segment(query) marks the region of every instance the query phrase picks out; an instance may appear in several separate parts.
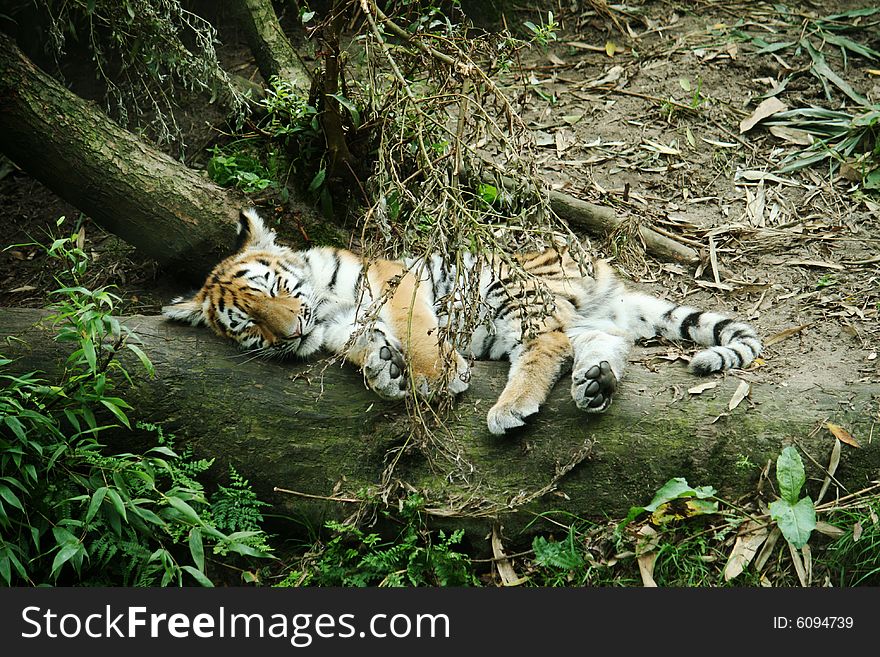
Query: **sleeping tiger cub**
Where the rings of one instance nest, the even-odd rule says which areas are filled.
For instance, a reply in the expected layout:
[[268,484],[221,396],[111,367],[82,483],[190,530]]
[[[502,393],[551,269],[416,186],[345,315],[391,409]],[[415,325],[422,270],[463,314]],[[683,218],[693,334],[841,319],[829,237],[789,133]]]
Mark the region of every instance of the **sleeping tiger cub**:
[[[568,364],[572,364],[571,393],[578,407],[589,413],[607,410],[625,368],[628,352],[635,339],[659,335],[673,339],[687,339],[708,347],[691,358],[690,370],[701,375],[750,364],[763,347],[752,326],[715,314],[626,290],[603,261],[594,261],[585,273],[568,253],[553,249],[516,258],[528,276],[511,276],[509,267],[501,261],[464,255],[456,265],[439,255],[399,261],[374,260],[364,269],[361,258],[346,250],[323,247],[298,252],[276,243],[275,233],[267,228],[254,209],[243,211],[239,229],[241,244],[238,252],[219,263],[193,298],[180,298],[162,309],[166,317],[194,325],[205,324],[218,334],[257,354],[306,357],[322,349],[342,355],[361,369],[368,387],[384,398],[399,399],[410,393],[429,394],[443,385],[454,395],[468,388],[469,368],[464,357],[511,361],[507,384],[486,417],[489,430],[497,435],[524,424],[527,417],[535,414]],[[448,322],[449,300],[461,305],[460,293],[470,285],[479,286],[478,322],[461,354],[439,336]],[[542,289],[550,293],[552,307],[541,308]]]

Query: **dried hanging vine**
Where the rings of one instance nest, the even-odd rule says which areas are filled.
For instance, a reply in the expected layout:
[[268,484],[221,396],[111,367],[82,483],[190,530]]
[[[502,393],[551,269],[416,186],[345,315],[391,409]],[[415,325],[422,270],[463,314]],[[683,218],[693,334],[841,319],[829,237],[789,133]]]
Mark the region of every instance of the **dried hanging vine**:
[[[349,130],[345,137],[355,143],[366,134],[373,151],[361,159],[369,163],[357,174],[358,157],[328,159],[327,178],[341,180],[366,206],[360,225],[360,243],[365,259],[415,257],[442,252],[459,273],[455,288],[442,300],[448,320],[440,329],[441,338],[460,348],[468,343],[480,320],[479,271],[467,272],[464,264],[466,253],[507,265],[512,278],[537,292],[536,304],[548,315],[553,309],[552,295],[519,265],[518,253],[551,247],[564,248],[587,263],[582,243],[551,210],[549,192],[537,173],[536,144],[516,105],[521,88],[503,86],[498,80],[517,63],[517,50],[529,45],[504,33],[481,33],[464,23],[455,23],[435,9],[417,16],[390,18],[372,0],[340,1],[319,28],[326,66],[324,84],[324,113],[341,113]],[[386,498],[402,484],[394,473],[401,454],[416,447],[448,476],[473,484],[474,497],[464,503],[450,500],[447,506],[461,514],[471,507],[485,512],[479,473],[464,459],[456,438],[443,426],[443,404],[427,404],[415,394],[408,401],[412,427],[400,447],[388,453],[378,496]],[[330,143],[339,139],[338,120],[324,121],[328,152],[342,152]],[[542,313],[523,313],[524,335],[533,330]],[[340,29],[346,23],[359,35],[343,47]],[[346,61],[357,61],[357,73],[348,76]],[[355,144],[346,152],[359,153]]]

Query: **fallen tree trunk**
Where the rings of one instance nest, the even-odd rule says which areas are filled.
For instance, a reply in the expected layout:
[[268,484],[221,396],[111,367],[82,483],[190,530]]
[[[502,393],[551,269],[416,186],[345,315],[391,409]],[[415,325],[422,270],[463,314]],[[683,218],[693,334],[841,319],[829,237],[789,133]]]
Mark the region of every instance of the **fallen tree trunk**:
[[[831,384],[796,386],[753,385],[751,395],[730,412],[727,405],[740,381],[734,377],[720,378],[718,387],[693,396],[683,391],[698,382],[678,365],[666,364],[655,373],[634,362],[609,411],[597,417],[577,411],[562,381],[536,418],[522,430],[505,438],[490,435],[485,425],[485,413],[505,384],[506,365],[484,362],[474,364],[471,389],[462,395],[445,421],[448,432],[438,431],[419,448],[411,444],[405,405],[381,401],[365,388],[359,373],[349,366],[251,360],[207,331],[165,322],[162,318],[138,316],[121,319],[144,341],[141,346],[157,366],[155,380],[139,373],[123,395],[134,407],[133,417],[161,424],[182,443],[192,446],[197,457],[215,458],[217,471],[224,474],[230,463],[251,481],[261,498],[274,503],[276,512],[303,516],[316,527],[328,518],[347,517],[363,490],[371,496],[400,484],[423,493],[435,522],[483,533],[498,520],[512,539],[524,528],[547,529],[534,521],[539,513],[559,511],[585,518],[623,517],[632,505],[646,505],[660,486],[672,477],[684,477],[693,485],[712,485],[730,501],[754,493],[762,467],[792,441],[818,463],[826,464],[834,440],[827,431],[813,431],[826,419],[844,426],[857,436],[869,435],[877,390],[866,385],[834,389]],[[13,366],[21,371],[37,369],[58,374],[68,353],[49,328],[38,325],[44,311],[0,309],[0,334],[18,336],[4,347],[5,355],[18,358]],[[839,482],[841,495],[863,488],[880,469],[880,441],[864,441],[861,450],[845,446],[828,499]],[[130,433],[119,431],[111,437],[114,447],[144,449]],[[805,458],[813,498],[826,473]],[[397,461],[394,471],[382,482],[389,461]],[[142,368],[130,362],[132,375]]]
[[138,248],[145,255],[200,283],[213,266],[232,249],[241,201],[234,193],[222,188],[118,126],[92,104],[76,96],[30,62],[7,35],[0,33],[0,150],[27,172],[107,229]]
[[[600,206],[578,199],[553,189],[550,193],[550,201],[552,209],[571,226],[582,228],[597,234],[607,235],[622,225],[623,221],[617,216],[612,208]],[[661,258],[678,261],[689,264],[699,263],[700,255],[693,249],[666,236],[647,226],[639,226],[639,233],[645,245],[646,250]]]

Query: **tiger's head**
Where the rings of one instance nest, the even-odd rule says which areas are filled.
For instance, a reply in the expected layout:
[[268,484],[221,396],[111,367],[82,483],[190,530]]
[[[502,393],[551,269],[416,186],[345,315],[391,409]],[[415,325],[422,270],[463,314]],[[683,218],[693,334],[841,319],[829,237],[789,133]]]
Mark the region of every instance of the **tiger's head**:
[[242,212],[239,228],[239,250],[215,267],[200,290],[189,298],[181,297],[162,309],[163,314],[170,319],[196,325],[207,325],[220,336],[232,339],[245,349],[269,356],[309,355],[321,347],[322,337],[316,327],[314,312],[317,302],[314,292],[305,278],[303,259],[298,253],[275,242],[275,233],[266,227],[254,208]]

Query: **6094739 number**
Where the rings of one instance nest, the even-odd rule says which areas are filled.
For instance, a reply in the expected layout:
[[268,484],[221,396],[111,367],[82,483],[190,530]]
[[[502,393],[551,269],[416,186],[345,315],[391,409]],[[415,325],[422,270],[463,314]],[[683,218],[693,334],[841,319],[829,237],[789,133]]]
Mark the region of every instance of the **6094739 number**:
[[852,617],[818,616],[813,617],[809,616],[805,617],[796,617],[794,626],[799,629],[850,629],[854,626],[854,621]]

